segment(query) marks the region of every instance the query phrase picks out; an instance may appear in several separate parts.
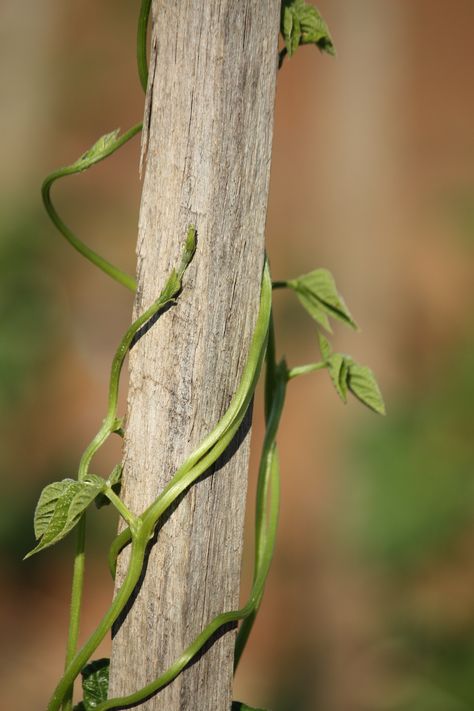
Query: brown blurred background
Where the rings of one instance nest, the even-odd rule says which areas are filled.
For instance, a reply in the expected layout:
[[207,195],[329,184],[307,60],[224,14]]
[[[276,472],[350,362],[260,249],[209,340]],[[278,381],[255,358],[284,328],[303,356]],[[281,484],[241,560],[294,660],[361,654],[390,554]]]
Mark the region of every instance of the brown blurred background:
[[[473,292],[474,204],[474,3],[470,0],[357,0],[321,0],[318,6],[332,30],[338,52],[336,61],[307,46],[285,64],[278,80],[268,239],[275,279],[292,277],[321,265],[331,269],[363,333],[336,330],[335,345],[374,368],[386,398],[388,417],[377,418],[353,400],[344,408],[323,372],[292,383],[280,438],[283,494],[278,548],[261,614],[237,677],[235,697],[277,711],[468,711],[474,708],[474,472],[473,422],[474,376]],[[74,253],[56,234],[40,206],[39,186],[46,172],[75,160],[100,135],[120,126],[123,130],[141,118],[144,100],[136,77],[134,40],[138,3],[46,0],[26,4],[5,0],[0,3],[0,120],[2,143],[0,206],[0,465],[2,481],[0,619],[2,629],[0,707],[14,711],[41,710],[61,670],[67,623],[72,546],[70,539],[23,564],[20,559],[33,544],[32,515],[41,488],[49,481],[74,475],[81,452],[103,418],[109,365],[115,345],[131,317],[131,297]],[[103,254],[133,272],[139,191],[137,140],[86,175],[67,179],[53,190],[58,209],[68,223]],[[112,512],[103,510],[91,516],[91,538],[83,635],[90,631],[113,592],[103,559],[116,524]],[[291,365],[317,359],[314,327],[290,294],[275,294],[279,342]],[[250,499],[243,590],[247,590],[252,566]],[[97,470],[108,472],[119,456],[117,445],[98,457]]]

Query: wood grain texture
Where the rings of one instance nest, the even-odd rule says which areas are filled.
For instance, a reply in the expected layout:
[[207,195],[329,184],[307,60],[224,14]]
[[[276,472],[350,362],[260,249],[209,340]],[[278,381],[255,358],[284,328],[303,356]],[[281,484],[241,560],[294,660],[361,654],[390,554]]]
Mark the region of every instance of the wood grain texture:
[[[270,167],[280,1],[276,0],[162,0],[154,2],[151,59],[143,144],[144,179],[138,237],[138,288],[134,314],[140,314],[157,296],[171,268],[178,263],[188,224],[194,224],[198,232],[197,252],[184,280],[184,289],[176,305],[167,311],[134,346],[130,358],[130,384],[124,460],[124,499],[133,512],[140,513],[155,499],[178,467],[225,412],[240,377],[257,314],[264,249],[264,235]],[[250,414],[237,443],[214,471],[194,485],[163,524],[150,554],[146,575],[125,620],[114,629],[110,697],[133,692],[162,673],[216,614],[238,607],[240,569],[249,448]],[[228,630],[212,644],[206,653],[165,689],[139,707],[152,711],[226,711],[230,708],[235,630]],[[124,577],[126,552],[119,562],[117,585]]]

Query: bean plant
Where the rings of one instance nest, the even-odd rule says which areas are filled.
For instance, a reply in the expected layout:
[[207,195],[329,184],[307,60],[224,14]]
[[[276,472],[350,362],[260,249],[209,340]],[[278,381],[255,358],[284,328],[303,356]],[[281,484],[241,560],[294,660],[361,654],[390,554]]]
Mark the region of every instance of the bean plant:
[[[181,261],[171,272],[155,301],[128,329],[119,344],[112,362],[105,418],[81,457],[76,479],[68,478],[48,484],[42,491],[34,515],[35,546],[25,559],[59,542],[75,528],[76,538],[69,628],[64,672],[50,698],[47,711],[70,711],[73,707],[73,689],[76,678],[81,674],[83,698],[73,711],[102,711],[136,705],[172,681],[224,624],[241,622],[235,645],[235,669],[240,660],[260,606],[275,545],[279,506],[280,476],[276,439],[288,384],[297,377],[323,370],[327,371],[337,393],[345,404],[350,394],[377,413],[384,414],[384,403],[372,371],[345,354],[333,351],[329,338],[332,331],[331,321],[338,321],[355,330],[357,326],[329,271],[320,268],[294,278],[272,282],[268,259],[264,263],[258,314],[245,366],[227,411],[196,449],[179,468],[155,501],[138,516],[131,512],[120,497],[122,467],[118,463],[109,475],[99,476],[91,467],[94,456],[111,435],[123,436],[122,419],[118,413],[119,381],[125,357],[140,330],[167,307],[175,304],[186,285],[186,269],[194,257],[197,246],[196,228],[191,224],[183,240]],[[124,697],[107,699],[109,659],[90,659],[126,606],[142,573],[147,549],[159,521],[181,494],[215,463],[235,437],[251,403],[264,364],[264,401],[265,433],[258,472],[255,525],[255,556],[252,588],[247,602],[241,609],[223,612],[212,620],[164,673],[147,685]],[[108,561],[111,575],[115,575],[117,556],[127,546],[131,547],[127,573],[110,606],[85,644],[77,649],[85,565],[86,510],[93,502],[98,508],[112,503],[127,526],[111,543]],[[75,250],[110,277],[133,292],[137,289],[135,279],[102,257],[81,241],[60,217],[51,199],[51,188],[58,179],[85,171],[111,155],[140,132],[142,125],[138,123],[123,134],[118,129],[103,136],[75,162],[51,173],[42,185],[43,203],[54,225]],[[320,357],[312,363],[290,367],[285,360],[277,360],[272,308],[273,289],[285,289],[295,296],[314,323]],[[314,45],[327,54],[335,54],[334,45],[327,26],[315,7],[302,0],[283,0],[281,14],[282,47],[278,60],[279,67],[303,45]],[[138,75],[145,91],[148,79],[146,38],[152,0],[141,0],[137,38]],[[232,711],[252,711],[250,706],[234,700]]]

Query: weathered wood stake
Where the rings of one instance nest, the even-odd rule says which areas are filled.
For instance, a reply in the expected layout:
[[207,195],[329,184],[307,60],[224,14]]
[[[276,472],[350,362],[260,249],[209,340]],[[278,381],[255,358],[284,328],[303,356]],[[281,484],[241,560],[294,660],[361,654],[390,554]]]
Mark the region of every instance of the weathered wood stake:
[[[134,313],[139,314],[156,298],[171,268],[178,263],[188,224],[196,225],[199,244],[176,306],[168,310],[135,345],[130,356],[130,385],[124,461],[124,501],[136,514],[144,510],[165,486],[176,469],[223,414],[238,383],[257,314],[264,248],[264,235],[270,167],[280,0],[154,0],[151,56],[143,148],[144,179],[138,239],[138,286]],[[123,623],[114,630],[110,697],[135,691],[164,671],[217,613],[238,607],[240,567],[247,479],[250,418],[237,443],[214,471],[194,485],[163,524],[150,555],[145,578]],[[227,711],[230,707],[235,630],[226,630],[203,655],[163,691],[139,707],[151,711]],[[123,580],[126,552],[119,562],[117,585]]]

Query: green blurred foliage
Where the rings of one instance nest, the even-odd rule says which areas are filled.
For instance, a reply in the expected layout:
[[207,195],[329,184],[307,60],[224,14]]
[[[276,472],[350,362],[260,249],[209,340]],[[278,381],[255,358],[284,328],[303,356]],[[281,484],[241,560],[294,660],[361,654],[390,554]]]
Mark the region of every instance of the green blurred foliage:
[[350,479],[345,489],[350,497],[348,520],[350,539],[356,541],[361,552],[378,564],[397,568],[415,565],[427,556],[435,555],[474,518],[474,450],[472,446],[472,403],[474,399],[474,344],[468,344],[440,369],[436,382],[426,385],[425,394],[405,394],[405,400],[391,408],[388,422],[374,422],[370,430],[358,435],[350,450]]
[[[451,623],[446,613],[458,604],[448,595],[453,575],[463,579],[467,569],[449,568],[454,548],[471,532],[474,519],[474,449],[472,445],[472,404],[474,400],[474,343],[468,342],[449,357],[439,369],[436,382],[424,384],[424,392],[404,393],[404,399],[393,407],[388,420],[382,424],[375,422],[370,430],[359,435],[351,450],[350,482],[346,482],[346,489],[350,494],[346,535],[356,546],[358,553],[372,569],[385,577],[392,591],[401,591],[382,623],[381,635],[400,644],[403,668],[394,700],[385,699],[380,707],[389,711],[465,711],[474,708],[474,623],[469,602],[464,601],[463,625]],[[425,594],[435,591],[438,602],[434,612],[426,609],[425,596],[417,601],[417,586],[421,583]],[[423,578],[423,565],[432,572],[427,582]]]
[[2,286],[0,300],[0,419],[6,416],[11,417],[13,411],[21,405],[31,395],[40,375],[41,369],[45,368],[53,352],[58,336],[58,310],[55,304],[54,291],[49,280],[50,276],[47,264],[48,249],[45,245],[49,239],[41,233],[45,220],[33,211],[25,213],[19,205],[20,220],[17,215],[7,224],[0,224],[0,278]]

